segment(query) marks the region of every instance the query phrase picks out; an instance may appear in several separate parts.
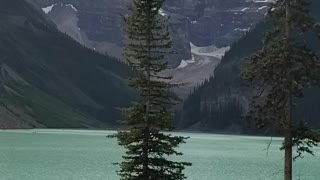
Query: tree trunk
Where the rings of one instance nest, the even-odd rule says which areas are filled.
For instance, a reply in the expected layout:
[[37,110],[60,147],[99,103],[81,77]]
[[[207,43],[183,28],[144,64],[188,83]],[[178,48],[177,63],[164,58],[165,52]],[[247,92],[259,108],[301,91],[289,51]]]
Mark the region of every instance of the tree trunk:
[[[1,101],[3,101],[3,100],[5,93],[5,83],[6,79],[5,75],[6,77],[4,66],[4,59],[1,59],[0,64],[0,77],[1,75],[0,79],[1,83],[0,84],[0,97]],[[2,103],[4,102],[0,102]]]
[[[292,180],[292,160],[293,162],[292,155],[292,134],[291,130],[292,116],[292,91],[290,86],[288,92],[287,97],[287,107],[284,125],[284,149],[285,153],[284,166],[284,180]],[[290,41],[291,30],[290,23],[290,5],[291,0],[285,0],[286,14],[286,30],[285,34],[286,38],[288,40],[288,44]],[[287,77],[291,84],[291,81],[290,74],[288,72]],[[291,59],[287,58],[287,62]]]
[[[150,87],[151,75],[150,66],[151,66],[150,62],[146,62],[148,63],[145,71],[147,78],[147,84],[148,92],[145,105],[145,125],[143,141],[143,180],[149,180],[149,166],[148,168],[149,160],[149,150],[148,152],[149,147],[150,129],[149,121],[150,101],[150,94],[151,94],[150,90],[151,86]],[[146,45],[148,49],[148,58],[152,57],[151,56],[151,36],[152,38],[151,23],[152,23],[150,13],[152,7],[150,3],[152,2],[148,1],[147,0],[148,11],[147,9],[147,14],[146,18],[148,18],[147,28],[147,32]]]
[[149,126],[145,127],[143,137],[144,135],[143,140],[143,150],[142,154],[143,162],[143,180],[147,180],[149,179],[149,175],[148,171],[149,173],[148,164],[149,164],[148,159],[149,161],[148,156],[149,136],[149,127],[147,127]]
[[284,171],[284,180],[292,180],[292,139],[291,130],[289,129],[287,129],[285,135],[285,141],[284,143],[285,147],[284,152],[285,150],[285,154]]

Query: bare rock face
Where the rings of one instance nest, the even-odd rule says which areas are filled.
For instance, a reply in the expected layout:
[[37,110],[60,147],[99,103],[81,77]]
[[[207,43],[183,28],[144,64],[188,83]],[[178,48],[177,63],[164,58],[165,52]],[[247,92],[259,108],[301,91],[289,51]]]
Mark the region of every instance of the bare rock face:
[[[45,1],[41,0],[32,0],[40,6],[49,17],[58,27],[61,31],[66,33],[84,45],[100,52],[109,54],[122,59],[121,50],[124,40],[124,31],[123,33],[124,25],[122,15],[127,15],[131,0],[94,0],[90,1],[84,0],[49,0]],[[189,22],[187,17],[176,14],[174,14],[172,20],[169,21],[173,36],[175,50],[177,54],[170,56],[170,65],[174,67],[178,66],[182,58],[183,60],[191,57],[189,42],[190,42],[188,31],[189,31]]]
[[[192,50],[190,44],[194,44],[194,47],[209,47],[214,46],[218,48],[225,48],[230,46],[234,42],[255,26],[267,13],[269,4],[268,0],[263,1],[247,0],[179,0],[167,0],[160,13],[164,16],[169,16],[169,25],[173,40],[174,48],[176,53],[168,57],[169,64],[172,69],[165,72],[176,77],[175,82],[182,82],[190,84],[181,92],[177,92],[186,96],[196,86],[201,83],[206,79],[212,76],[215,68],[220,62],[220,58],[204,55],[195,54]],[[131,0],[31,0],[39,5],[48,16],[58,27],[61,31],[66,33],[82,44],[97,51],[104,53],[123,59],[122,54],[122,49],[125,35],[123,31],[124,25],[121,15],[127,15]],[[184,67],[180,66],[185,62],[192,62],[195,58],[197,63],[190,63]]]
[[127,5],[128,0],[95,0],[91,1],[81,0],[31,0],[34,2],[42,8],[42,9],[57,26],[59,30],[67,34],[82,44],[88,47],[103,53],[107,53],[110,55],[121,58],[121,48],[123,40],[123,31],[121,14],[127,14]]
[[[230,45],[245,33],[255,26],[255,24],[263,18],[268,9],[269,0],[262,1],[250,0],[231,0],[227,1],[223,0],[210,1],[200,0],[167,0],[163,10],[163,14],[170,16],[170,22],[176,55],[170,57],[170,63],[173,67],[177,67],[180,63],[182,59],[191,59],[191,53],[190,42],[198,46],[209,46],[214,45],[218,47],[225,47]],[[57,25],[60,30],[68,34],[81,43],[96,50],[121,58],[121,49],[124,37],[122,15],[127,15],[131,0],[35,0],[31,0],[40,6]]]
[[[214,1],[196,0],[167,0],[162,13],[171,17],[170,22],[175,49],[178,54],[170,59],[170,64],[177,67],[182,59],[191,59],[190,46],[190,42],[198,46],[207,46],[214,45],[218,47],[223,47],[228,46],[252,28],[258,22],[262,19],[268,10],[268,6],[271,0],[260,1],[252,0],[218,0]],[[96,49],[101,52],[106,52],[117,57],[121,57],[121,48],[123,44],[123,23],[121,15],[127,15],[131,0],[31,0],[38,4],[58,26],[60,30],[68,34],[86,46]]]
[[245,33],[254,27],[256,23],[260,21],[264,17],[268,10],[268,6],[272,0],[257,1],[255,0],[218,0],[214,1],[196,0],[167,0],[166,10],[172,13],[179,14],[188,17],[189,21],[189,33],[191,42],[199,46],[204,46],[215,45],[219,47],[229,46],[231,44]]
[[171,16],[170,25],[178,24],[180,18],[185,17],[186,25],[184,29],[182,25],[174,28],[174,38],[178,38],[173,42],[180,42],[179,52],[185,52],[182,47],[187,47],[188,42],[191,46],[191,58],[187,58],[187,56],[183,56],[180,63],[177,67],[166,71],[165,74],[173,76],[175,78],[171,82],[178,83],[183,83],[187,85],[179,89],[175,89],[175,92],[183,98],[187,97],[194,88],[209,78],[213,78],[215,69],[219,64],[224,53],[229,50],[230,46],[237,40],[250,30],[264,17],[268,10],[269,2],[267,1],[240,0],[218,0],[214,1],[196,0],[168,0],[164,8],[163,7],[165,13]]

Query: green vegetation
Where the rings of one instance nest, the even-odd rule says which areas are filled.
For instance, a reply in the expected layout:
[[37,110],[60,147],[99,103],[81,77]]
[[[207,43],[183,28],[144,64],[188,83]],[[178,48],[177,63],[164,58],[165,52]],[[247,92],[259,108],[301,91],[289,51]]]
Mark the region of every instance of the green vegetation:
[[70,106],[58,99],[48,95],[37,89],[32,88],[27,86],[21,86],[14,89],[18,89],[17,93],[22,96],[9,95],[6,99],[7,99],[7,103],[12,102],[17,106],[31,108],[29,109],[33,110],[27,113],[34,118],[37,122],[47,127],[64,128],[68,127],[69,128],[78,128],[88,126],[90,126],[90,122],[92,123],[89,118],[79,112],[77,112],[74,108]]
[[[246,86],[240,75],[244,67],[244,64],[246,57],[260,49],[262,46],[262,41],[263,35],[271,25],[266,22],[262,22],[249,32],[237,42],[233,44],[231,49],[223,58],[221,63],[216,69],[213,76],[206,81],[192,93],[184,103],[183,110],[179,115],[178,123],[179,127],[184,128],[196,125],[199,125],[202,130],[208,130],[212,131],[217,130],[228,130],[231,126],[239,128],[241,132],[248,133],[258,133],[245,123],[241,117],[242,113],[248,110],[248,103],[252,94],[252,90]],[[319,89],[315,88],[307,90],[303,99],[297,99],[293,100],[298,104],[294,112],[296,120],[306,123],[315,128],[320,128],[320,120],[319,122],[320,111],[316,110],[320,105],[320,101],[317,101],[320,97]],[[312,15],[318,22],[320,19],[320,2],[313,0],[311,8]],[[309,34],[305,37],[309,47],[315,50],[319,50],[320,43],[314,40],[317,38]],[[229,123],[225,122],[228,117]]]
[[294,117],[295,104],[293,98],[303,98],[305,89],[320,85],[320,57],[303,42],[305,33],[314,33],[319,36],[320,28],[316,23],[309,13],[306,0],[300,0],[296,1],[290,0],[278,0],[273,6],[267,21],[271,22],[271,30],[266,33],[263,43],[263,47],[249,58],[246,68],[242,74],[243,78],[249,83],[253,90],[254,94],[251,104],[250,110],[247,115],[249,119],[253,119],[256,124],[257,128],[261,129],[267,127],[272,127],[280,131],[284,138],[284,142],[282,148],[285,152],[285,157],[284,180],[292,180],[292,175],[293,147],[297,147],[297,157],[302,157],[303,152],[313,154],[311,148],[318,145],[320,141],[320,134],[302,122],[298,124],[293,121]]
[[[251,93],[247,89],[243,87],[243,83],[240,76],[242,66],[244,62],[244,58],[257,50],[261,45],[260,39],[262,38],[266,28],[266,24],[263,22],[256,26],[254,29],[232,45],[232,48],[224,56],[220,64],[215,70],[214,77],[211,77],[198,87],[190,95],[184,102],[182,111],[180,115],[181,118],[177,120],[180,128],[187,128],[194,125],[199,124],[202,130],[223,130],[232,125],[242,126],[244,128],[241,116],[242,112],[244,111],[243,102],[238,99]],[[226,119],[230,122],[225,123]],[[206,106],[203,102],[207,102]]]
[[[131,74],[131,70],[127,65],[112,57],[99,54],[81,45],[68,36],[58,31],[54,24],[50,22],[40,10],[23,0],[18,0],[14,1],[0,1],[0,24],[0,52],[1,58],[5,65],[6,75],[6,84],[20,83],[21,85],[27,86],[21,94],[25,97],[21,98],[33,109],[35,119],[47,127],[87,127],[82,124],[84,113],[86,118],[90,117],[94,121],[104,122],[106,124],[115,124],[122,114],[115,108],[126,106],[134,99],[134,91],[128,88],[126,84],[125,78]],[[13,91],[21,91],[20,86],[12,86]],[[12,94],[8,97],[13,98]]]
[[119,174],[123,180],[181,180],[186,178],[182,170],[191,163],[181,162],[175,162],[167,157],[181,155],[183,154],[175,150],[181,143],[185,143],[186,138],[179,136],[175,136],[162,132],[174,129],[174,119],[172,114],[169,110],[170,106],[175,105],[178,99],[170,93],[170,89],[179,85],[166,82],[173,77],[163,77],[159,73],[167,68],[167,62],[163,62],[166,56],[171,53],[172,43],[167,25],[167,18],[163,17],[159,12],[165,0],[137,0],[133,2],[133,8],[131,14],[126,20],[127,26],[126,30],[129,41],[127,42],[125,54],[130,65],[136,71],[136,77],[129,80],[129,85],[138,91],[142,99],[142,103],[136,103],[131,107],[124,110],[124,118],[122,122],[124,125],[129,126],[129,131],[121,131],[110,137],[117,137],[120,145],[126,148],[126,154],[124,157],[124,161],[120,163],[120,169]]

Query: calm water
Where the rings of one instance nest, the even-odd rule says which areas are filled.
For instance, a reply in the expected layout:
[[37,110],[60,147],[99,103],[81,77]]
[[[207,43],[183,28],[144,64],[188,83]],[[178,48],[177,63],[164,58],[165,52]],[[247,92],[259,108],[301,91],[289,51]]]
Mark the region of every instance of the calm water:
[[[117,145],[115,140],[105,138],[105,136],[114,132],[109,131],[86,131],[64,130],[19,130],[15,131],[0,131],[0,180],[100,180],[104,179],[111,180],[115,180],[119,179],[115,172],[117,168],[112,163],[121,161],[121,156],[123,149]],[[281,180],[283,162],[283,157],[282,153],[279,149],[281,145],[281,139],[274,139],[271,147],[268,152],[265,150],[270,138],[220,135],[179,133],[179,135],[192,137],[181,148],[185,155],[181,158],[194,164],[185,171],[189,180]],[[316,157],[308,156],[294,163],[295,173],[295,180],[320,180],[320,150],[318,149]]]

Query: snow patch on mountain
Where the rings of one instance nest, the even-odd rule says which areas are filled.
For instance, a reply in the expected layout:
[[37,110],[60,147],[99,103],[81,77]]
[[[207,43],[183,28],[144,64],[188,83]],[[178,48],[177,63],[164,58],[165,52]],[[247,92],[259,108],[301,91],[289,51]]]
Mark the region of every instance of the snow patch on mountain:
[[266,8],[269,8],[269,6],[261,6],[263,7],[259,7],[258,10],[262,10]]
[[[52,10],[57,4],[52,4],[52,5],[42,8],[43,11],[47,14],[49,14]],[[72,8],[73,10],[77,12],[79,10],[76,8],[71,4],[67,4],[63,5],[61,2],[61,7],[65,6],[68,7]]]
[[180,64],[176,69],[184,68],[184,67],[188,66],[188,64],[186,60],[182,60]]
[[249,9],[250,8],[246,7],[241,10],[243,12]]
[[56,4],[52,4],[52,5],[42,8],[42,9],[46,14],[50,13],[55,5],[58,5]]
[[233,29],[236,31],[247,32],[249,32],[251,28],[247,28],[243,29],[239,28],[235,28],[237,29]]
[[173,83],[182,83],[187,84],[181,88],[173,90],[182,98],[186,97],[191,92],[193,88],[214,75],[214,70],[220,62],[222,58],[225,54],[231,47],[225,47],[219,48],[213,45],[203,47],[199,47],[190,42],[191,50],[192,54],[192,58],[188,60],[181,60],[180,64],[177,68],[173,69],[166,70],[163,75],[173,76],[174,78],[170,81]]
[[166,17],[164,16],[168,16],[167,11],[166,13],[163,9],[159,9],[159,13],[160,15]]
[[253,0],[254,3],[272,3],[276,1],[277,0]]
[[196,62],[194,55],[192,55],[192,59],[188,60],[182,60],[180,64],[176,69],[179,69],[187,67],[187,66]]
[[[213,46],[200,47],[196,46],[191,42],[190,42],[192,57],[192,59],[188,60],[182,60],[180,64],[176,69],[186,68],[188,66],[196,63],[197,62],[196,66],[202,66],[210,63],[210,57],[214,58],[215,59],[222,59],[226,52],[230,50],[230,46],[221,48],[217,48],[216,46],[212,45]],[[195,58],[195,56],[202,57],[207,57],[205,58]]]
[[78,11],[77,8],[76,8],[71,4],[67,4],[64,6],[70,7],[75,11],[77,12]]
[[220,59],[224,56],[226,52],[230,50],[230,46],[219,48],[213,45],[204,47],[198,47],[194,45],[194,44],[190,42],[191,50],[192,53],[198,55],[202,56],[206,56],[215,57]]

